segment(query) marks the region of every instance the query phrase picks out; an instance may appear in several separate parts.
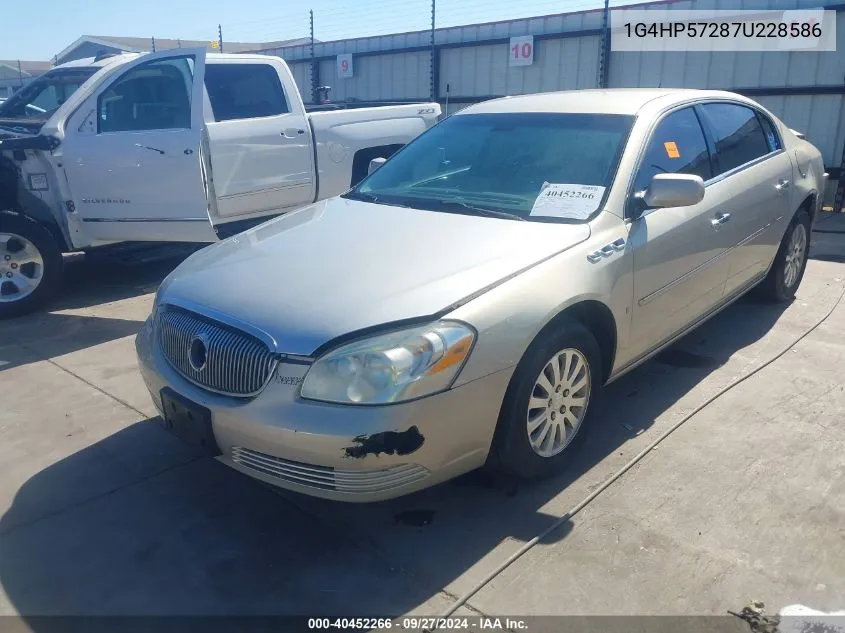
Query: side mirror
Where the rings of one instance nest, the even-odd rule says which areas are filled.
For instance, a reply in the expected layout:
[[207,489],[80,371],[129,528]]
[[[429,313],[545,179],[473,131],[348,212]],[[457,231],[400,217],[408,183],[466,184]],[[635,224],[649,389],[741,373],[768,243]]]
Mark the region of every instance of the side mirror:
[[374,172],[382,166],[388,159],[382,157],[378,157],[371,160],[369,164],[368,171],[368,176]]
[[700,202],[706,193],[703,180],[700,176],[687,174],[656,174],[642,196],[643,201],[648,208],[692,206]]

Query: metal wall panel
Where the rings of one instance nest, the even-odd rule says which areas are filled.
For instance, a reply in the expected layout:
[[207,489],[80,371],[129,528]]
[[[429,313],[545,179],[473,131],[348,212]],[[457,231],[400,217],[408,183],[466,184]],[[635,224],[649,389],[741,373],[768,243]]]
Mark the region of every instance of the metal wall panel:
[[759,97],[755,99],[790,127],[804,134],[823,154],[825,165],[838,167],[841,160],[842,149],[845,144],[845,95],[791,95],[787,96],[777,96]]
[[311,83],[310,62],[289,62],[288,64],[294,78],[296,84],[305,102],[311,102]]
[[[476,42],[527,34],[538,36],[570,33],[602,27],[602,11],[594,11],[436,29],[435,44],[446,46],[440,52],[439,95],[443,103],[448,85],[450,98],[459,100],[449,104],[448,114],[466,107],[466,100],[476,97],[596,87],[601,40],[596,34],[535,40],[534,64],[529,67],[508,67],[508,44],[472,44]],[[610,53],[608,78],[611,87],[673,87],[735,89],[771,88],[777,90],[843,85],[845,75],[845,11],[837,13],[837,52],[686,52]],[[320,84],[332,86],[331,99],[404,100],[428,98],[430,77],[429,58],[430,31],[416,32],[315,43],[314,55],[333,59],[320,61]],[[838,167],[845,138],[845,95],[788,95],[757,98],[792,127],[805,133],[823,152],[827,165]],[[834,5],[843,0],[681,0],[666,6],[665,11],[718,9],[783,10]],[[310,45],[300,45],[268,52],[288,59],[300,90],[310,100]],[[334,55],[352,52],[355,76],[349,80],[336,78]],[[319,38],[319,11],[314,15]],[[377,50],[382,54],[359,56]],[[427,49],[408,53],[407,48]]]
[[509,54],[508,44],[488,45],[446,49],[441,52],[440,94],[445,95],[448,83],[451,95],[470,96],[509,95],[559,90],[593,88],[597,85],[597,68],[600,40],[597,36],[535,41],[534,62],[531,66],[513,67],[508,66]]
[[331,86],[330,98],[337,101],[352,98],[364,100],[398,100],[427,99],[430,92],[430,57],[429,51],[353,58],[353,78],[338,78],[336,74],[336,60],[320,61],[320,84]]

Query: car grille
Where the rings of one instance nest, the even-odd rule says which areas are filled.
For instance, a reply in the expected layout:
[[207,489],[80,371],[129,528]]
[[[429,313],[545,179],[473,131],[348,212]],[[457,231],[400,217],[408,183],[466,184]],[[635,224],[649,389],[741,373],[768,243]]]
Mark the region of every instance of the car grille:
[[[164,355],[172,366],[187,379],[197,385],[215,392],[232,396],[247,397],[256,395],[268,381],[275,368],[277,360],[264,342],[252,335],[189,311],[169,306],[160,311],[158,322],[158,338]],[[198,367],[192,361],[192,349],[195,339],[201,339],[205,350],[204,366]]]
[[268,455],[250,449],[234,446],[231,452],[232,460],[245,467],[284,481],[318,489],[350,493],[373,493],[385,491],[418,481],[426,477],[429,473],[424,467],[414,464],[406,464],[379,470],[348,470],[312,465],[286,460]]

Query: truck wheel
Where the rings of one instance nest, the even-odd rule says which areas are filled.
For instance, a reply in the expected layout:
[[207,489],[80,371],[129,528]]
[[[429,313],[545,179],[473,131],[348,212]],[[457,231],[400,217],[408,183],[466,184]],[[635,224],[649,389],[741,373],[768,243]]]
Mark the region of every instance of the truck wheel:
[[0,318],[7,318],[28,313],[39,307],[55,292],[62,275],[62,254],[55,240],[48,230],[38,223],[24,216],[0,213]]
[[571,463],[573,454],[584,439],[588,414],[599,397],[602,385],[600,349],[593,335],[580,323],[569,321],[560,325],[554,334],[535,341],[529,348],[517,367],[505,396],[488,460],[487,466],[520,479],[537,479],[561,472]]

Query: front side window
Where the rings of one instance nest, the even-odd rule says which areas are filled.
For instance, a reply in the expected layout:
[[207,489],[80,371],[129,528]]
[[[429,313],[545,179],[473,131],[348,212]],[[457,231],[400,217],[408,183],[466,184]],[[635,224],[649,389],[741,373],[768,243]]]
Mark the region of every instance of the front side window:
[[[353,198],[430,210],[461,213],[490,210],[534,221],[583,221],[599,209],[605,191],[613,181],[618,161],[634,117],[618,115],[547,113],[459,114],[447,119],[413,141],[346,196]],[[543,192],[552,193],[549,205],[538,203]]]
[[98,97],[98,132],[110,132],[177,129],[191,129],[191,106],[192,58],[184,57],[153,61],[138,66],[126,72]]
[[754,110],[748,107],[729,103],[707,103],[701,107],[706,123],[714,138],[716,152],[715,159],[718,166],[718,175],[734,169],[769,153],[770,151],[769,143]]
[[212,110],[216,121],[223,121],[274,116],[289,112],[289,108],[276,69],[270,64],[210,64],[206,66],[205,84]]
[[661,173],[699,175],[705,182],[712,177],[710,157],[704,135],[698,119],[692,107],[688,107],[670,113],[660,122],[654,131],[637,173],[634,191],[639,192],[647,189],[653,177]]

